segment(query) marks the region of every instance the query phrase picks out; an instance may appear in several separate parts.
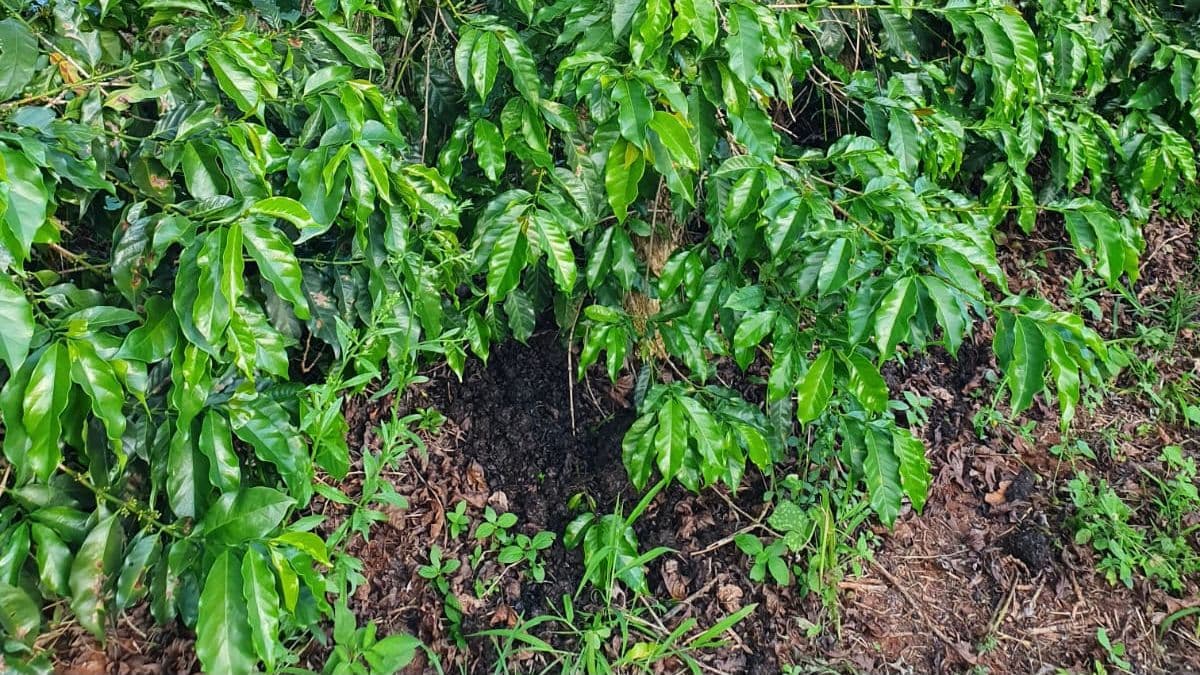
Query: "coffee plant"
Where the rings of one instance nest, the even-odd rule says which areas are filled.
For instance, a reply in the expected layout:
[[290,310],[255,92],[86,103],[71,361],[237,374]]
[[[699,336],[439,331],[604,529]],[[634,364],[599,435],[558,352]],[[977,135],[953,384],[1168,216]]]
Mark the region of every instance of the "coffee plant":
[[[1142,225],[1155,209],[1190,210],[1196,204],[1194,139],[1200,124],[1200,33],[1192,4],[1132,0],[816,2],[733,0],[497,0],[473,5],[433,0],[0,0],[0,409],[4,431],[0,494],[0,624],[5,662],[18,669],[48,667],[36,637],[66,612],[100,639],[121,612],[147,601],[156,620],[194,627],[201,666],[212,673],[275,669],[295,660],[290,645],[329,621],[353,568],[313,532],[318,519],[300,516],[320,482],[342,479],[351,466],[342,401],[374,381],[402,388],[424,362],[443,361],[460,374],[469,353],[485,361],[494,342],[529,338],[541,317],[553,316],[564,337],[579,343],[578,376],[595,366],[617,380],[635,364],[638,417],[624,440],[624,466],[639,489],[658,477],[695,490],[718,482],[736,488],[749,462],[761,470],[817,447],[832,448],[850,479],[865,485],[873,512],[890,525],[907,499],[919,512],[931,478],[922,442],[892,415],[882,367],[937,344],[953,354],[986,322],[1014,415],[1051,395],[1068,425],[1085,385],[1100,385],[1123,364],[1081,317],[1011,288],[995,248],[1035,230],[1064,236],[1088,270],[1114,288],[1137,280]],[[721,362],[753,372],[765,403],[750,403],[717,376]]]

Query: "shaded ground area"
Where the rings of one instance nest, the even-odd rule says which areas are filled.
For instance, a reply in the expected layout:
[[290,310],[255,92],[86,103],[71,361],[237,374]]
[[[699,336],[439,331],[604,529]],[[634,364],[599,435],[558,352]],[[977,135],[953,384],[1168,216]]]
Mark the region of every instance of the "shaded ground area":
[[[667,630],[692,617],[705,627],[752,602],[758,609],[727,636],[728,646],[699,658],[711,673],[777,673],[791,663],[801,672],[1053,672],[1057,667],[1088,673],[1105,655],[1094,637],[1099,626],[1124,645],[1137,672],[1200,672],[1195,615],[1162,630],[1164,617],[1200,603],[1196,580],[1174,596],[1139,578],[1131,589],[1111,585],[1097,574],[1094,550],[1073,543],[1065,482],[1078,467],[1106,480],[1131,500],[1139,496],[1142,472],[1162,474],[1158,455],[1163,445],[1180,445],[1187,456],[1198,457],[1200,434],[1147,400],[1145,384],[1128,373],[1096,407],[1081,406],[1074,428],[1077,436],[1107,450],[1094,462],[1060,460],[1049,450],[1061,441],[1056,412],[1039,403],[1021,419],[976,431],[975,417],[990,407],[997,374],[986,332],[964,345],[957,360],[936,349],[886,373],[894,396],[906,390],[930,400],[922,433],[930,449],[934,480],[924,514],[903,513],[893,531],[875,526],[881,546],[861,574],[839,582],[841,614],[835,622],[815,597],[801,597],[796,590],[749,581],[750,564],[731,538],[764,519],[766,478],[751,474],[737,495],[714,489],[695,496],[675,487],[660,495],[635,525],[643,550],[662,545],[674,551],[650,564],[650,587],[661,604],[650,615]],[[429,407],[448,418],[440,433],[423,435],[425,452],[414,448],[386,478],[408,500],[408,509],[390,509],[368,539],[352,538],[349,551],[363,560],[365,581],[351,603],[361,621],[377,621],[380,632],[410,631],[432,648],[447,671],[490,672],[496,657],[488,640],[468,636],[546,611],[577,588],[582,572],[581,555],[556,544],[545,552],[546,581],[538,585],[521,568],[499,564],[494,553],[475,559],[473,536],[451,537],[447,513],[463,500],[474,528],[486,508],[517,515],[515,530],[530,535],[545,529],[560,535],[570,516],[568,503],[593,501],[600,512],[637,500],[620,461],[620,439],[632,419],[627,382],[612,387],[603,376],[572,384],[568,378],[568,355],[554,333],[541,333],[525,345],[498,346],[487,363],[470,362],[463,383],[443,368],[397,399],[350,401],[351,448],[379,449],[379,423]],[[143,609],[120,622],[104,649],[69,625],[49,638],[66,673],[183,673],[197,669],[187,630],[154,627]],[[1135,297],[1149,303],[1194,280],[1195,246],[1189,226],[1155,221],[1146,228],[1147,254]],[[1042,239],[1006,254],[1005,264],[1015,286],[1037,291],[1065,308],[1080,302],[1055,275],[1069,277],[1074,257],[1051,225]],[[434,544],[462,563],[449,585],[464,614],[458,627],[444,613],[445,598],[419,571]],[[1157,365],[1164,385],[1200,373],[1200,341],[1185,328],[1170,358]],[[1131,304],[1108,292],[1093,294],[1102,327],[1112,337],[1135,331]],[[312,506],[334,527],[348,512],[317,498]],[[509,665],[516,672],[540,671],[542,657],[516,654]],[[305,654],[309,667],[321,667],[322,651],[314,647]],[[354,472],[341,488],[354,497],[361,474]],[[545,634],[557,646],[571,648],[570,638]],[[430,672],[433,665],[421,659],[409,672]],[[583,610],[597,600],[586,592],[577,604]]]

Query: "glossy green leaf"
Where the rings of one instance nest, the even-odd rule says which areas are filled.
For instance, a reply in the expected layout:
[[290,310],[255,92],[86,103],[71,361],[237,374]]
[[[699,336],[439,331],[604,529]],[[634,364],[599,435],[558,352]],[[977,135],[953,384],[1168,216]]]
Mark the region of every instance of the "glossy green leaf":
[[481,100],[485,100],[493,87],[498,73],[500,54],[500,42],[492,32],[478,32],[478,38],[474,41],[469,60],[469,66],[472,82]]
[[733,337],[733,344],[736,362],[740,368],[745,369],[753,359],[757,347],[770,332],[775,321],[777,314],[774,310],[765,310],[749,314],[742,319]]
[[727,19],[729,23],[729,34],[724,43],[728,53],[730,70],[747,86],[752,86],[759,75],[759,67],[765,51],[762,28],[752,9],[740,4],[733,4],[728,7]]
[[883,413],[887,411],[889,394],[887,384],[874,364],[857,352],[852,352],[846,359],[849,375],[849,388],[861,405],[867,410],[874,413]]
[[939,278],[930,276],[922,276],[921,281],[934,305],[937,320],[941,327],[943,336],[947,349],[952,356],[956,356],[967,329],[967,317],[963,308],[959,293],[952,289]]
[[111,364],[100,356],[89,342],[78,340],[68,342],[67,349],[70,361],[70,369],[71,378],[90,399],[92,411],[103,423],[113,449],[119,456],[124,457],[122,441],[127,426],[123,408],[125,397],[125,392],[115,373]]
[[672,161],[687,169],[694,171],[698,170],[700,165],[700,159],[698,150],[688,130],[686,122],[678,113],[674,114],[655,110],[649,122],[649,128],[653,130],[671,155]]
[[198,441],[198,447],[208,461],[209,469],[209,482],[222,493],[235,492],[241,484],[241,471],[239,461],[234,449],[231,429],[224,415],[215,410],[205,412]]
[[817,288],[821,296],[838,291],[847,283],[852,247],[848,240],[844,238],[837,238],[831,244],[823,257],[817,278]]
[[1044,388],[1044,372],[1047,358],[1043,336],[1036,323],[1027,317],[1019,316],[1015,320],[1012,333],[1012,358],[1005,371],[1005,375],[1012,397],[1012,413],[1016,415],[1028,408],[1032,403],[1033,397]]
[[653,116],[653,108],[645,92],[645,88],[640,80],[628,78],[622,78],[615,83],[612,92],[613,101],[618,104],[618,121],[622,135],[632,144],[643,148],[646,142],[645,132],[649,125]]
[[0,22],[0,100],[7,100],[18,95],[33,78],[39,52],[35,36],[20,22],[14,18],[8,18]]
[[266,537],[278,527],[291,507],[295,505],[295,500],[275,489],[261,486],[249,488],[235,493],[225,493],[210,507],[202,522],[207,538],[230,546]]
[[67,347],[61,343],[52,343],[40,356],[31,374],[24,394],[22,406],[22,419],[26,433],[31,443],[25,458],[27,469],[42,481],[47,481],[57,467],[62,458],[61,440],[62,430],[61,416],[67,407],[71,386],[70,379],[71,365]]
[[0,243],[10,249],[9,253],[19,261],[27,258],[33,244],[49,213],[49,193],[41,170],[23,153],[12,151],[0,143],[0,162],[5,168],[7,187],[7,208],[2,215],[7,232],[11,235],[11,245],[6,241],[5,230],[0,230]]
[[551,271],[555,281],[561,291],[568,294],[574,289],[578,272],[573,251],[567,233],[551,214],[544,212],[538,212],[533,219],[538,235],[538,245],[547,256]]
[[6,636],[18,642],[31,644],[38,634],[41,624],[41,613],[39,605],[22,588],[0,582],[0,626]]
[[[304,320],[310,319],[309,306],[303,290],[303,275],[291,245],[279,230],[257,219],[249,219],[243,222],[242,233],[246,250],[256,263],[260,273],[270,283],[277,294],[292,305],[297,318]],[[275,202],[264,207],[264,202],[282,198],[271,198],[255,205],[254,210],[275,216],[287,219],[303,231],[305,226],[297,223],[309,223],[312,227],[311,216],[295,218],[308,213],[299,202]]]
[[924,443],[905,428],[894,427],[892,431],[892,446],[899,463],[898,470],[900,484],[917,512],[921,512],[925,504],[932,477]]
[[868,429],[865,437],[866,451],[862,469],[867,483],[871,507],[886,525],[891,526],[898,515],[901,506],[900,461],[894,452],[891,437],[875,429]]
[[15,373],[28,356],[29,350],[35,327],[32,309],[23,291],[6,276],[0,276],[0,322],[5,328],[0,333],[0,360],[7,364],[10,373]]
[[217,47],[211,47],[207,53],[208,63],[220,88],[234,103],[243,114],[255,114],[261,104],[260,89],[254,76],[226,51]]
[[512,74],[514,84],[523,97],[531,103],[536,105],[541,99],[541,78],[538,74],[536,64],[528,48],[522,40],[512,30],[506,30],[496,34],[500,37],[501,56]]
[[506,224],[496,240],[490,257],[487,278],[488,295],[495,301],[503,299],[516,287],[525,266],[528,242],[522,221],[514,218],[511,222]]
[[227,550],[219,554],[206,576],[199,600],[199,619],[196,629],[196,652],[205,672],[238,675],[254,673],[256,659],[253,654],[247,606],[243,591],[244,583],[239,556],[234,551]]
[[73,553],[52,528],[38,523],[33,523],[29,529],[34,543],[41,590],[46,597],[63,596],[69,594],[69,573],[72,566]]
[[718,34],[718,20],[715,0],[676,0],[674,6],[676,13],[676,17],[673,27],[673,41],[678,42],[689,34],[694,34],[704,48],[714,44]]
[[805,423],[814,421],[824,413],[829,404],[833,388],[834,363],[833,361],[834,351],[826,348],[813,363],[797,387],[797,416],[800,422]]
[[657,429],[654,440],[658,469],[664,477],[675,477],[682,467],[688,443],[686,427],[685,411],[678,401],[669,398],[659,411],[657,417]]
[[269,672],[274,670],[278,658],[283,652],[283,647],[279,644],[278,635],[280,620],[280,602],[275,585],[275,574],[271,569],[263,555],[253,548],[248,548],[242,561],[243,595],[246,604],[251,637],[254,650]]
[[146,363],[154,363],[169,357],[178,339],[177,321],[169,303],[164,297],[155,295],[147,299],[144,310],[146,315],[145,322],[127,335],[117,354],[118,358],[137,360]]
[[617,141],[612,147],[607,157],[605,168],[605,185],[609,203],[619,222],[624,222],[630,205],[638,198],[639,186],[645,167],[645,160],[640,150],[634,145],[622,139]]
[[103,640],[107,631],[106,623],[110,617],[111,601],[110,594],[113,578],[119,569],[124,547],[124,532],[118,517],[115,513],[100,521],[89,533],[76,554],[71,567],[69,583],[71,593],[70,606],[79,623],[99,640]]
[[356,66],[369,69],[382,70],[384,66],[381,58],[365,37],[342,26],[328,21],[316,21],[315,24],[325,38],[348,60]]
[[485,119],[476,120],[474,131],[474,141],[473,145],[480,167],[491,182],[498,182],[504,172],[506,163],[506,150],[498,128],[491,122]]
[[157,560],[160,554],[160,542],[158,533],[144,532],[131,543],[123,560],[115,591],[114,603],[116,611],[123,611],[142,599],[150,589],[150,568]]
[[910,322],[917,308],[917,297],[916,286],[911,277],[905,277],[897,280],[882,300],[875,314],[875,340],[882,358],[889,358],[898,344],[909,337]]

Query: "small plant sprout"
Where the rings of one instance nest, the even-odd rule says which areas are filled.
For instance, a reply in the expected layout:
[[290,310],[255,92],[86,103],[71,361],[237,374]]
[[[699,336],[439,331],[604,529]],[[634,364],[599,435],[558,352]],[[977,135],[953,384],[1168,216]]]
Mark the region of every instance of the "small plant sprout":
[[466,514],[467,504],[464,500],[459,500],[452,511],[446,511],[445,516],[449,526],[449,536],[453,539],[457,539],[469,528],[470,520]]
[[741,533],[735,537],[734,542],[742,552],[751,558],[753,563],[749,576],[751,580],[761,582],[766,579],[768,572],[777,585],[784,586],[791,584],[791,574],[785,558],[787,546],[781,539],[766,546],[758,537],[748,533]]
[[492,540],[492,548],[508,544],[512,538],[509,531],[517,522],[517,515],[510,513],[498,514],[492,507],[487,506],[484,513],[484,521],[477,526],[475,534],[476,539],[483,541]]

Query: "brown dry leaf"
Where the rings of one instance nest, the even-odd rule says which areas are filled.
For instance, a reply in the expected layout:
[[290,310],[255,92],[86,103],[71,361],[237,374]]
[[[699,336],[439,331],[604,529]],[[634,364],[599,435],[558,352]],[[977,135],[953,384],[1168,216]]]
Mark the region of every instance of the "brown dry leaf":
[[434,501],[428,519],[429,539],[433,540],[438,538],[443,530],[445,525],[445,514],[444,510],[438,502]]
[[509,501],[506,493],[502,491],[495,491],[487,500],[488,505],[494,508],[499,513],[505,513],[509,511]]
[[680,601],[687,597],[689,592],[688,588],[690,579],[679,572],[679,564],[677,560],[669,559],[663,563],[662,572],[663,581],[666,588],[671,597],[676,601]]
[[735,612],[741,608],[744,595],[743,589],[733,584],[724,584],[718,589],[717,596],[718,601],[726,612],[731,613]]
[[479,462],[475,461],[469,467],[467,473],[467,486],[474,491],[485,492],[488,490],[488,486],[484,468]]
[[464,614],[468,616],[474,615],[486,606],[485,602],[475,597],[473,594],[464,592],[455,592],[454,594]]
[[991,506],[999,506],[1007,501],[1007,493],[1008,489],[1012,484],[1012,480],[1002,480],[996,490],[985,495],[984,501]]
[[500,604],[494,611],[489,621],[490,626],[495,626],[502,625],[511,628],[516,625],[518,618],[516,614],[508,604]]

